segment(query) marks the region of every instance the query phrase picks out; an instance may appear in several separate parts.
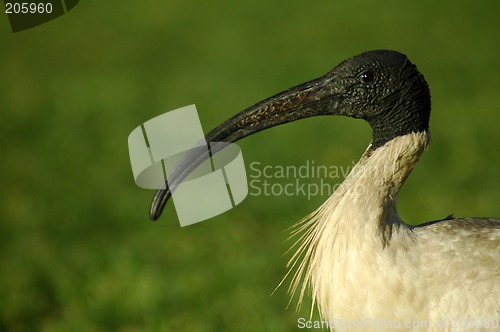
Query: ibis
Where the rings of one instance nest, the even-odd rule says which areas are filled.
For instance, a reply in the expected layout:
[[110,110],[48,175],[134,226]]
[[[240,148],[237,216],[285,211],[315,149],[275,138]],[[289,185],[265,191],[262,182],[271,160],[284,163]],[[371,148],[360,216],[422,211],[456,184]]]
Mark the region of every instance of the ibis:
[[[308,117],[338,115],[367,120],[373,131],[372,140],[358,162],[335,192],[315,211],[298,223],[292,232],[297,239],[294,245],[296,251],[289,263],[292,294],[298,292],[299,306],[305,294],[310,292],[314,308],[318,309],[321,319],[345,323],[327,326],[331,329],[351,328],[357,322],[364,321],[366,330],[378,330],[389,327],[439,331],[456,329],[497,330],[500,311],[500,219],[486,218],[459,218],[449,217],[412,226],[399,217],[396,203],[399,191],[429,144],[430,138],[429,126],[431,103],[429,87],[423,76],[404,54],[388,50],[376,50],[362,53],[344,61],[323,76],[283,91],[246,109],[224,122],[206,135],[207,142],[233,142],[268,128]],[[154,220],[158,218],[170,196],[172,187],[165,182],[154,196],[150,210],[150,218]],[[180,162],[171,175],[180,181],[202,162],[203,157],[192,156]]]

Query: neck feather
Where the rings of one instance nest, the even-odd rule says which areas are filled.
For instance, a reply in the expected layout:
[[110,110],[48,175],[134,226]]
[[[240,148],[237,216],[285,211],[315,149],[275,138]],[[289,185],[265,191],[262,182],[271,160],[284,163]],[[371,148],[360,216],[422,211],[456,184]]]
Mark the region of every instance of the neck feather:
[[297,251],[292,257],[289,263],[290,270],[296,270],[290,286],[292,297],[302,282],[297,309],[299,308],[306,290],[310,285],[313,295],[313,306],[317,302],[321,315],[325,316],[333,310],[329,300],[336,297],[329,293],[342,292],[342,289],[336,289],[349,272],[346,268],[355,264],[362,265],[361,259],[390,245],[392,236],[396,233],[403,233],[409,229],[399,217],[396,210],[396,199],[399,191],[423,152],[427,147],[430,137],[429,132],[419,132],[397,137],[374,150],[369,147],[344,181],[338,188],[318,209],[298,223],[291,236],[299,236],[292,248],[296,247]]

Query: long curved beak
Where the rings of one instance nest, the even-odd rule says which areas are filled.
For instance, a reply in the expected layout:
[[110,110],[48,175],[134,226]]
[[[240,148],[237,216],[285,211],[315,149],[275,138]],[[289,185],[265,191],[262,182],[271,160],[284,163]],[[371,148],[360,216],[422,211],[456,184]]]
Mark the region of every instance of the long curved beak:
[[[271,127],[305,118],[323,115],[349,115],[342,105],[343,104],[342,87],[329,72],[324,76],[289,89],[254,105],[237,114],[224,122],[206,135],[206,142],[225,142],[232,143],[253,134]],[[177,184],[181,183],[194,169],[207,159],[207,155],[192,150],[192,154],[187,152],[186,157],[182,159],[169,176],[169,182],[173,190],[175,190],[172,180]],[[158,219],[171,195],[171,191],[166,181],[157,191],[153,198],[150,209],[150,220]],[[218,152],[211,149],[211,154]]]

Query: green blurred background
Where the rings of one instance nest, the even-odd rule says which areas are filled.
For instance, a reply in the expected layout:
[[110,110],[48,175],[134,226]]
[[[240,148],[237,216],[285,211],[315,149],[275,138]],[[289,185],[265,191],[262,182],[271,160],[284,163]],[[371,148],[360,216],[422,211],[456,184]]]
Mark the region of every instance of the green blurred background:
[[[44,25],[15,34],[11,33],[6,14],[0,13],[0,132],[1,152],[0,175],[0,330],[83,331],[121,330],[206,331],[297,331],[297,317],[309,317],[309,301],[298,314],[288,302],[287,283],[270,295],[286,271],[287,228],[321,204],[327,196],[250,196],[239,206],[211,220],[181,229],[171,202],[157,224],[148,221],[148,208],[153,192],[135,187],[129,163],[127,137],[136,126],[161,113],[195,103],[205,132],[242,109],[277,92],[321,75],[344,59],[370,49],[391,48],[407,54],[427,78],[433,95],[432,144],[401,193],[399,212],[410,224],[441,218],[453,212],[457,216],[500,216],[499,124],[500,116],[500,3],[496,1],[422,1],[412,4],[408,1],[244,1],[109,1],[84,0],[67,14]],[[254,161],[266,165],[302,165],[308,160],[320,165],[348,166],[358,159],[370,140],[371,130],[365,123],[351,119],[322,117],[275,128],[239,142],[247,165]]]

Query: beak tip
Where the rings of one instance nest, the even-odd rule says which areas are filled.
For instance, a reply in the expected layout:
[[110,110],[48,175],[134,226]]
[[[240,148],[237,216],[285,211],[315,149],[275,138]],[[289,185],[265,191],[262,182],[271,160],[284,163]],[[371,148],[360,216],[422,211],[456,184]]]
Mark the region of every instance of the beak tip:
[[149,217],[152,222],[153,220],[153,222],[157,220],[159,216],[160,215],[158,215],[154,213],[156,212],[150,211]]
[[155,221],[160,217],[165,206],[171,195],[170,189],[166,188],[168,189],[159,189],[155,194],[152,201],[149,213],[149,216],[150,220]]
[[149,213],[149,217],[151,221],[156,221],[159,217],[161,213],[162,212],[157,212],[159,211],[156,205],[153,204],[150,209]]

